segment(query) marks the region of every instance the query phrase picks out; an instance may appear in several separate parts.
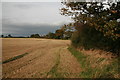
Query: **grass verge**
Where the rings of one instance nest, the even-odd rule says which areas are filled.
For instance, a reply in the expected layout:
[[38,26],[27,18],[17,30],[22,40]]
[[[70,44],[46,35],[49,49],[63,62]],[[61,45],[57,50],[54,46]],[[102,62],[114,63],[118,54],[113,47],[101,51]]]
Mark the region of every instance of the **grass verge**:
[[[120,69],[119,66],[118,61],[120,60],[116,59],[112,59],[110,62],[109,59],[103,58],[101,58],[97,57],[99,58],[95,58],[92,56],[84,55],[84,54],[78,51],[73,47],[69,47],[68,49],[72,54],[73,55],[77,58],[78,61],[81,65],[82,70],[84,70],[80,73],[80,77],[83,78],[120,78],[120,75],[118,70]],[[106,62],[108,62],[109,60],[109,64],[106,64]]]
[[2,62],[2,64],[4,64],[15,60],[21,58],[29,53],[25,53],[20,55],[19,55],[9,59]]

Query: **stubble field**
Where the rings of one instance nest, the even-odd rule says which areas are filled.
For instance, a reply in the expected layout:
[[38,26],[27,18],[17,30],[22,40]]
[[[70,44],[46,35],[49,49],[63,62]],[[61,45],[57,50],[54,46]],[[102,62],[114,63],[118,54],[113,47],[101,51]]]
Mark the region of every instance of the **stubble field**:
[[[2,66],[3,66],[3,70],[2,75],[3,73],[3,78],[79,78],[79,75],[78,75],[81,71],[79,62],[77,60],[67,49],[70,44],[70,41],[68,40],[57,40],[47,39],[23,38],[3,38],[2,41],[2,61],[4,62]],[[22,57],[18,57],[21,55],[22,55]],[[6,60],[8,62],[5,62]],[[25,54],[27,55],[24,55]]]

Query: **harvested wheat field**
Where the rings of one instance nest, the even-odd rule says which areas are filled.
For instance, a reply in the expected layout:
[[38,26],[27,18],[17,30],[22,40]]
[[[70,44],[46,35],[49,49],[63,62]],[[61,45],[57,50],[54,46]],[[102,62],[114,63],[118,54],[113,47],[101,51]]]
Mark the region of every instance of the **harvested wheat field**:
[[26,38],[3,38],[2,41],[3,41],[2,44],[3,48],[2,49],[3,52],[2,53],[3,59],[2,59],[4,63],[3,64],[3,78],[59,78],[57,77],[64,78],[79,78],[79,75],[78,75],[81,71],[79,62],[77,60],[68,50],[68,45],[70,45],[70,41],[68,40],[60,40],[44,39]]

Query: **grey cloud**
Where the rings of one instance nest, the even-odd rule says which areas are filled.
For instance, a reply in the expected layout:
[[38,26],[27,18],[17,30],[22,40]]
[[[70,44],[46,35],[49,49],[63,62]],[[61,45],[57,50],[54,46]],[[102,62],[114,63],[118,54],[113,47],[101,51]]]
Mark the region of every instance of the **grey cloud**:
[[3,3],[2,6],[2,11],[3,9],[2,14],[3,12],[2,18],[3,16],[2,21],[2,28],[3,34],[9,34],[9,33],[13,35],[20,36],[18,35],[23,36],[27,36],[34,33],[45,34],[47,34],[49,32],[53,32],[57,29],[62,25],[67,23],[70,22],[69,18],[68,18],[64,16],[60,15],[59,10],[60,6],[61,7],[60,3],[51,2],[43,3],[45,2],[37,3],[26,3],[28,2],[21,3],[17,2],[19,3],[12,3],[6,2],[8,3]]
[[53,25],[41,24],[43,25],[38,24],[40,25],[33,24],[35,25],[31,24],[18,25],[12,24],[6,24],[8,25],[4,24],[3,26],[5,27],[2,28],[3,34],[11,34],[17,36],[28,36],[28,35],[37,33],[43,35],[48,33],[49,32],[53,32],[57,29],[61,27],[62,24],[57,26]]
[[27,9],[31,7],[28,5],[27,5],[23,4],[25,5],[21,4],[23,5],[17,4],[19,5],[14,5],[14,7],[22,8],[23,9]]

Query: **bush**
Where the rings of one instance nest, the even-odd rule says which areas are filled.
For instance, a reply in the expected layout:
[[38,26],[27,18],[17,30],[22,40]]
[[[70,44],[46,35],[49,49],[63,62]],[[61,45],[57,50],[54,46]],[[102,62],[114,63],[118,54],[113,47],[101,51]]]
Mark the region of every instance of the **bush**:
[[86,49],[92,49],[90,48],[94,49],[95,49],[95,48],[104,50],[113,52],[117,54],[119,54],[120,50],[120,44],[119,46],[120,42],[120,39],[119,38],[115,40],[112,39],[104,36],[104,34],[99,31],[98,31],[93,27],[90,26],[86,24],[84,25],[80,25],[82,26],[77,27],[76,31],[74,32],[71,39],[72,41],[72,45],[76,47],[84,47]]

